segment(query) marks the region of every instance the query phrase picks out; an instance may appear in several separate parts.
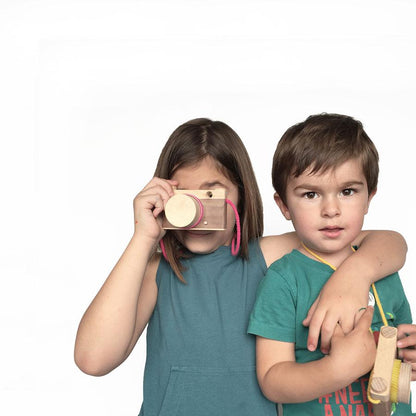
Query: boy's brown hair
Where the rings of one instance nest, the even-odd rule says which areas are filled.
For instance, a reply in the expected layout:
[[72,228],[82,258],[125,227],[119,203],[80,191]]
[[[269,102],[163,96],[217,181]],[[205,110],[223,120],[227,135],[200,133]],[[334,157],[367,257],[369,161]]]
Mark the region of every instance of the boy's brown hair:
[[[241,231],[241,243],[239,255],[244,258],[248,258],[248,244],[250,240],[262,236],[263,232],[263,208],[259,190],[249,156],[243,143],[235,131],[225,123],[204,118],[199,118],[188,121],[177,128],[171,135],[161,152],[155,172],[155,176],[169,180],[177,169],[197,164],[205,158],[209,156],[217,163],[218,169],[238,187],[239,197],[237,209],[240,217]],[[174,233],[168,231],[163,239],[169,263],[179,279],[184,282],[182,274],[183,267],[179,259],[188,255],[175,237]]]
[[375,146],[364,130],[362,123],[349,116],[337,114],[322,113],[317,115],[309,116],[306,120],[291,127],[284,133],[278,144],[273,158],[272,175],[273,188],[286,205],[286,190],[288,179],[292,176],[297,177],[311,167],[311,173],[324,172],[339,166],[348,160],[357,158],[361,161],[363,172],[366,177],[369,195],[376,190],[377,186],[379,169],[378,163],[379,157]]

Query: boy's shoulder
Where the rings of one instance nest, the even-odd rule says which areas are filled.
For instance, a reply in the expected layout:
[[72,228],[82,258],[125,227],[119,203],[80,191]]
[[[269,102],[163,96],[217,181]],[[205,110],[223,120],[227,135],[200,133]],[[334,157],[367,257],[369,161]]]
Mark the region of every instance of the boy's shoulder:
[[291,252],[281,257],[276,260],[269,266],[268,270],[275,270],[275,271],[283,269],[294,262],[294,253],[298,250],[292,250]]
[[291,252],[276,260],[270,265],[268,270],[272,271],[279,272],[296,269],[297,271],[302,268],[307,267],[310,260],[304,255],[296,249],[293,249]]
[[266,274],[263,279],[265,287],[270,287],[279,288],[284,287],[289,288],[291,292],[295,293],[313,290],[319,292],[322,287],[326,282],[333,272],[333,270],[325,264],[310,258],[295,248],[293,251],[272,263],[268,269]]
[[267,270],[266,274],[263,279],[265,284],[272,285],[282,285],[280,284],[288,285],[292,287],[296,287],[296,281],[304,274],[307,269],[302,260],[303,255],[298,250],[294,249],[293,251],[285,255],[271,264]]

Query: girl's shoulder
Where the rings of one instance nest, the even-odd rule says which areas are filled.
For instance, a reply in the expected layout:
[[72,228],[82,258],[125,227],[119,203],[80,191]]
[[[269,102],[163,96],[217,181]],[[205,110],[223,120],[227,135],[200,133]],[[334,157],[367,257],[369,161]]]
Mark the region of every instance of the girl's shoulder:
[[294,249],[299,247],[300,242],[295,232],[293,232],[272,236],[267,236],[260,239],[260,247],[267,265],[268,267],[275,261],[280,258],[289,253]]

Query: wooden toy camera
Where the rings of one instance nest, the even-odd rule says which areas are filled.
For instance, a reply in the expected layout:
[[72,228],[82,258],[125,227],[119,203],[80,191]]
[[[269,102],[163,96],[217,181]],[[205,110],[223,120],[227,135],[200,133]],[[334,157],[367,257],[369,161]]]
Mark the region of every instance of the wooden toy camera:
[[371,373],[368,388],[368,398],[373,404],[374,416],[391,416],[392,403],[409,403],[410,399],[411,368],[411,364],[402,362],[398,359],[396,359],[397,329],[390,326],[382,326],[380,332],[375,363]]
[[224,230],[226,227],[226,193],[224,188],[209,190],[174,190],[174,194],[167,202],[165,206],[164,215],[162,223],[162,227],[167,230],[172,229],[212,230]]

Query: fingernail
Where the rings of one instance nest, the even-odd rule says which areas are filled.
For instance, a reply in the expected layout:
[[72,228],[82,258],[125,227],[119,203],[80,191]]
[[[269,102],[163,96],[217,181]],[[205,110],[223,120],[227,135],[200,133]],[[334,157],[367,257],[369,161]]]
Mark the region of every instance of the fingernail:
[[314,350],[315,352],[315,346],[313,344],[309,344],[308,346],[308,350],[313,352]]

